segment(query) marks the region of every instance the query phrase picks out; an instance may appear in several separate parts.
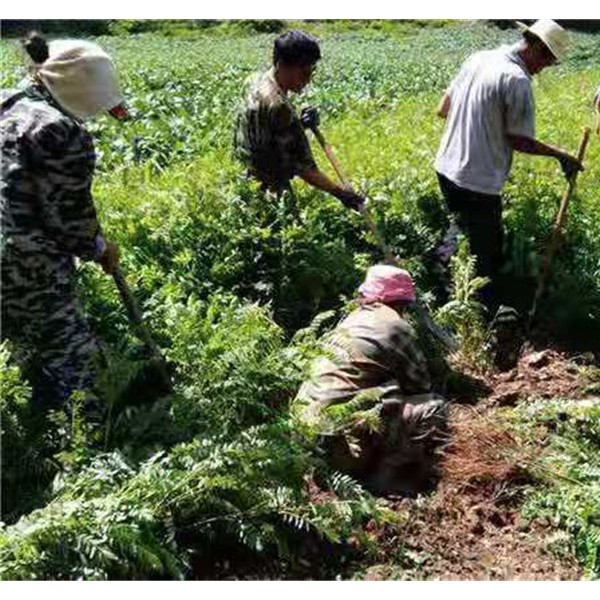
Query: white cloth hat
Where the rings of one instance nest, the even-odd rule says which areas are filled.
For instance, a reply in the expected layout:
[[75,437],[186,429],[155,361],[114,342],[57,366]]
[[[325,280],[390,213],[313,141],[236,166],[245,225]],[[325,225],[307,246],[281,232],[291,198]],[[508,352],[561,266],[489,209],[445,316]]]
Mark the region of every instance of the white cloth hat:
[[49,58],[43,63],[35,67],[37,73],[56,101],[71,114],[80,119],[85,120],[104,110],[109,110],[123,103],[124,99],[119,89],[115,67],[111,58],[96,44],[80,40],[56,40],[49,43]]
[[516,22],[522,31],[526,31],[535,36],[543,42],[558,61],[564,59],[569,43],[569,36],[568,32],[554,21],[550,19],[540,19],[530,27],[520,22]]

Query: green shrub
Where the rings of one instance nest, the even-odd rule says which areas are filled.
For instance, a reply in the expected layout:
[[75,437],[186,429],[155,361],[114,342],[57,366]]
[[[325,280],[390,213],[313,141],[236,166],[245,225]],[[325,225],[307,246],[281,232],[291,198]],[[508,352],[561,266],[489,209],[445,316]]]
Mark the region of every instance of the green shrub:
[[558,552],[572,552],[581,560],[586,578],[600,579],[600,406],[573,402],[557,401],[539,405],[534,404],[522,409],[522,417],[530,428],[543,424],[555,433],[549,438],[549,447],[537,468],[546,484],[531,491],[523,509],[524,517],[531,519],[544,519],[554,527],[566,531],[568,545],[562,544],[554,548]]

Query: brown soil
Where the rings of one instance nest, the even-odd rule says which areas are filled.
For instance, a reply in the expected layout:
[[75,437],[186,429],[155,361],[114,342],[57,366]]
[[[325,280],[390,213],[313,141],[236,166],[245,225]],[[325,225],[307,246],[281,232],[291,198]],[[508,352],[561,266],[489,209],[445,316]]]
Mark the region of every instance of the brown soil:
[[540,449],[547,430],[540,429],[540,443],[525,446],[503,427],[497,408],[511,407],[534,398],[563,398],[576,401],[590,395],[586,367],[558,352],[548,350],[541,352],[526,352],[512,372],[480,378],[478,389],[486,389],[487,395],[474,406],[455,405],[450,416],[453,427],[452,441],[445,451],[444,474],[437,492],[427,499],[417,501],[409,499],[388,500],[389,506],[407,515],[406,525],[395,531],[389,528],[378,529],[373,522],[366,527],[378,540],[386,559],[368,568],[364,574],[365,580],[404,579],[549,580],[580,579],[581,571],[573,557],[568,554],[563,536],[544,522],[527,523],[520,518],[524,487],[533,480],[527,465],[532,465]]
[[489,399],[496,404],[502,406],[515,404],[530,397],[579,399],[583,396],[588,383],[585,374],[586,366],[578,364],[564,354],[551,350],[546,350],[538,352],[531,352],[524,355],[519,362],[516,368],[506,373],[498,374],[492,377],[490,383],[493,388],[493,393]]
[[[227,560],[216,562],[209,556],[206,564],[196,556],[194,572],[199,579],[279,579],[360,578],[367,580],[410,579],[429,580],[578,580],[583,573],[569,551],[566,538],[548,523],[540,520],[525,522],[520,515],[525,490],[533,481],[531,466],[543,450],[548,429],[541,426],[537,432],[539,443],[523,443],[503,425],[503,416],[517,404],[536,398],[563,398],[570,401],[599,401],[597,382],[592,392],[584,361],[553,351],[524,353],[516,368],[508,373],[481,376],[466,372],[467,386],[459,386],[458,393],[451,398],[452,439],[444,450],[443,476],[435,493],[417,499],[391,498],[381,501],[401,515],[401,525],[378,526],[373,520],[364,525],[364,532],[376,543],[377,558],[366,559],[357,538],[342,547],[326,543],[307,533],[305,540],[297,540],[295,565],[266,557],[259,562],[254,554],[232,556],[226,551]],[[311,479],[305,482],[313,503],[335,502],[335,495],[322,489]]]
[[[398,538],[392,537],[386,543],[398,556],[398,546],[402,547],[405,554],[414,564],[402,570],[401,579],[473,580],[575,580],[580,578],[582,572],[571,558],[561,559],[555,554],[550,552],[550,546],[557,543],[553,538],[553,532],[544,524],[527,524],[521,522],[515,509],[492,502],[485,496],[471,493],[466,495],[450,487],[444,487],[434,502],[422,509],[409,508],[411,516],[407,527]],[[394,567],[387,563],[370,567],[363,578],[369,580],[394,578]]]

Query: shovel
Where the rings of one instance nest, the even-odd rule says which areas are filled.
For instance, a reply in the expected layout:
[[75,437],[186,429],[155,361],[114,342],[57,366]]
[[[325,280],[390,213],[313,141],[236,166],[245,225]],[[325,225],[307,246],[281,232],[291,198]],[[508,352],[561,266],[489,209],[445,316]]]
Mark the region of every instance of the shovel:
[[[442,343],[451,353],[458,349],[458,343],[449,333],[433,321],[424,307],[419,301],[415,301],[412,306],[419,320],[423,323],[430,333]],[[376,239],[377,244],[383,253],[387,263],[400,267],[400,261],[395,257],[366,207],[363,204],[360,208],[360,212],[364,219],[368,228]],[[348,178],[342,169],[331,147],[327,142],[317,126],[310,127],[341,182],[347,190],[352,190],[352,186]]]
[[138,337],[146,346],[150,350],[152,357],[152,362],[156,367],[166,391],[172,391],[172,385],[166,362],[158,346],[143,321],[139,307],[129,287],[121,269],[117,266],[113,273],[113,278],[118,289],[123,303],[127,311],[128,317],[133,329]]
[[[528,331],[536,313],[538,303],[544,291],[549,274],[553,257],[557,248],[560,237],[560,233],[565,222],[569,203],[573,192],[575,188],[578,172],[577,171],[569,178],[566,190],[563,196],[546,252],[542,261],[542,268],[539,279],[532,306],[529,313],[528,326]],[[585,127],[583,133],[577,153],[577,158],[582,164],[591,131],[589,127]]]

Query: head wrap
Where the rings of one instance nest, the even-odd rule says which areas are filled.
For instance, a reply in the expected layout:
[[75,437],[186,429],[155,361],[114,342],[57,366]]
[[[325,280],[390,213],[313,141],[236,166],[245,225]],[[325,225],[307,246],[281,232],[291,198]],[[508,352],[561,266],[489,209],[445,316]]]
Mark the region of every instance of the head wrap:
[[119,89],[115,67],[111,58],[96,44],[81,40],[56,40],[49,43],[49,56],[46,61],[35,66],[36,73],[56,101],[67,111],[81,120],[85,120],[102,111],[112,109],[125,101]]
[[415,301],[415,285],[409,273],[402,269],[389,265],[377,265],[369,268],[365,281],[359,288],[359,292],[362,304],[370,304],[375,302],[379,302],[387,304],[398,302],[403,302],[410,303]]

